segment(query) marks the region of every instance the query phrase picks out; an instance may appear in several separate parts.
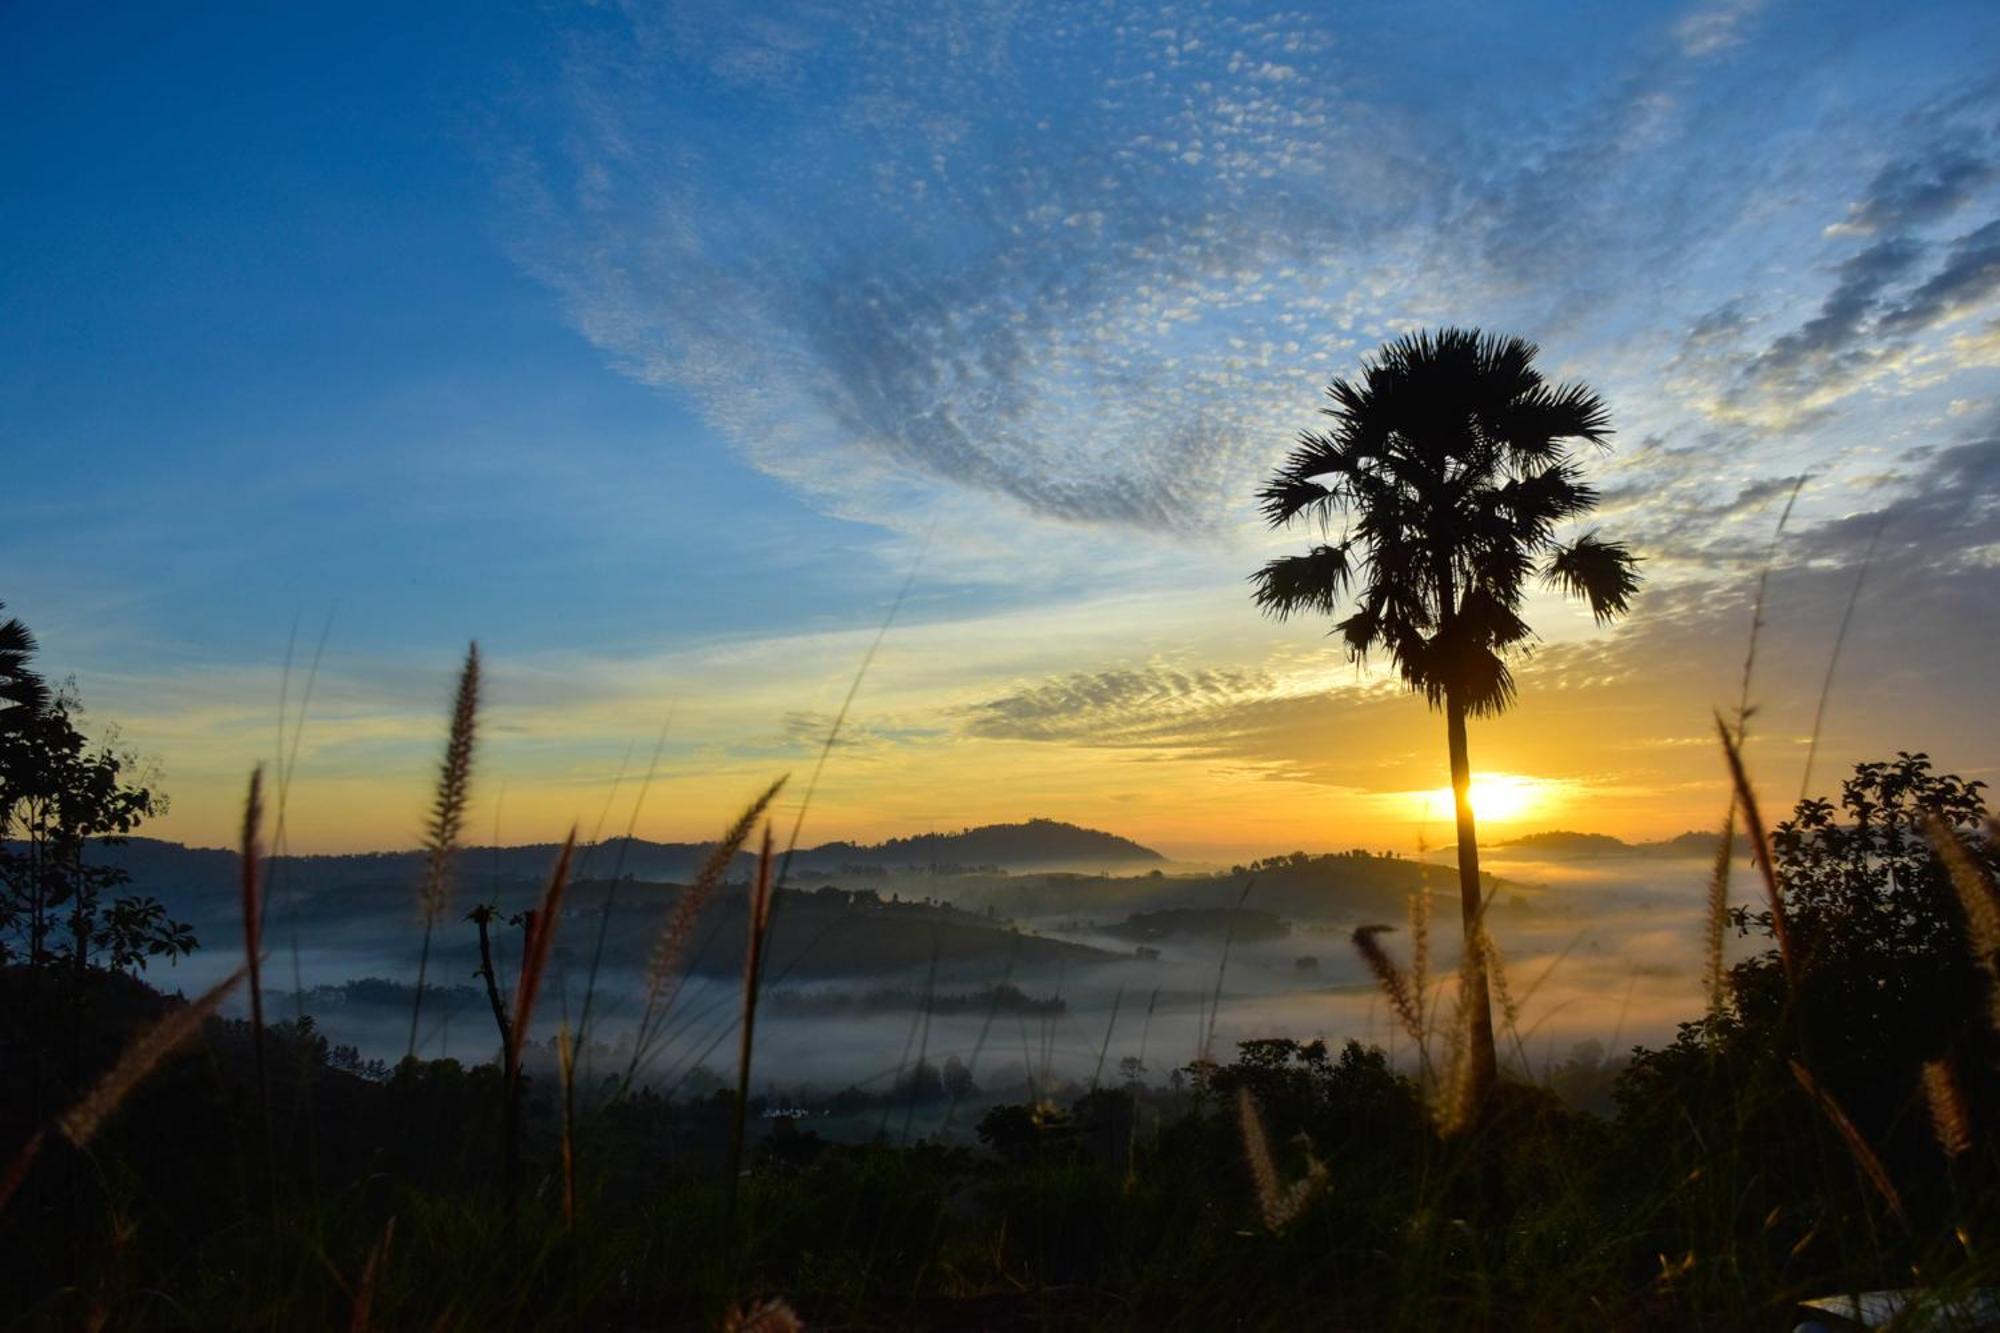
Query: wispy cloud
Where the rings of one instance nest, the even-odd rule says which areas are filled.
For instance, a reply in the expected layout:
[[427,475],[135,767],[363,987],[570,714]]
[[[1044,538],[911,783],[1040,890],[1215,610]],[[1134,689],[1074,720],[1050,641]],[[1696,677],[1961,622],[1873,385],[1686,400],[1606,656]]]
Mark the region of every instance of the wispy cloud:
[[[1762,5],[1732,0],[1606,41],[1612,76],[1559,87],[1495,88],[1493,106],[1460,81],[1455,47],[1413,52],[1405,34],[1336,15],[1220,8],[1090,11],[1026,4],[844,7],[837,20],[808,9],[757,18],[713,8],[630,9],[573,37],[562,136],[513,158],[519,253],[562,294],[576,325],[630,374],[690,395],[750,458],[841,512],[893,524],[937,494],[1004,498],[1010,514],[1172,531],[1245,524],[1246,482],[1309,414],[1317,388],[1385,334],[1417,322],[1477,318],[1592,339],[1630,320],[1634,291],[1745,215],[1777,132],[1743,119],[1744,92],[1703,72],[1724,51],[1759,49]],[[1975,247],[1904,315],[1882,304],[1924,252],[1902,229],[1968,205],[1988,180],[1984,141],[1967,132],[1914,163],[1884,166],[1845,209],[1845,228],[1878,237],[1842,265],[1820,314],[1770,346],[1745,378],[1774,392],[1869,365],[1868,336],[1905,337],[1938,302],[1983,300]],[[1407,61],[1415,99],[1385,95],[1376,68]],[[1511,39],[1466,16],[1466,43]]]

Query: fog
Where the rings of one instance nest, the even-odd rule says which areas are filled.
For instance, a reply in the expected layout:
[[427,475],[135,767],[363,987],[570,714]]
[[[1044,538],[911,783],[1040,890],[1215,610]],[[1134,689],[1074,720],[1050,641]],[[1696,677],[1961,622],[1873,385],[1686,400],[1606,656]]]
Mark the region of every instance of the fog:
[[[1121,1085],[1132,1071],[1155,1086],[1204,1053],[1226,1061],[1240,1041],[1271,1037],[1380,1044],[1405,1066],[1417,1056],[1350,943],[1355,922],[1288,913],[1282,938],[1174,934],[1140,950],[1111,923],[1154,902],[1202,906],[1183,882],[1127,877],[1053,911],[1013,916],[1021,943],[1067,942],[1104,951],[1086,961],[1024,963],[1019,954],[969,959],[932,954],[927,965],[829,976],[815,967],[838,960],[839,938],[820,939],[768,974],[756,1034],[752,1087],[777,1105],[852,1089],[881,1098],[921,1063],[962,1062],[976,1088],[970,1103],[1074,1094],[1097,1083]],[[1587,1041],[1613,1053],[1670,1040],[1677,1024],[1699,1013],[1706,863],[1637,857],[1570,861],[1515,859],[1490,851],[1484,864],[1501,882],[1490,913],[1519,1023],[1501,1033],[1503,1059],[1539,1077]],[[409,1044],[408,989],[397,1003],[358,1003],[313,990],[367,977],[413,983],[421,932],[402,922],[407,948],[385,948],[380,929],[315,930],[307,948],[274,929],[264,976],[274,1022],[305,1009],[328,1040],[393,1065]],[[533,1027],[537,1043],[587,1022],[586,1078],[625,1074],[646,986],[639,967],[611,962],[591,980],[595,914],[572,913]],[[703,1095],[734,1078],[742,995],[739,977],[702,973],[684,977],[636,1073],[640,1082],[680,1096]],[[431,955],[419,1053],[474,1062],[494,1059],[498,1040],[466,928],[440,928]],[[1434,906],[1431,1005],[1440,1026],[1450,1013],[1458,927],[1452,871],[1440,865],[1429,874]],[[903,1111],[883,1110],[881,1125],[917,1133],[969,1131],[967,1107],[913,1103]],[[235,965],[233,950],[212,946],[155,980],[192,993]],[[992,907],[993,884],[925,879],[923,901],[983,912]],[[1405,921],[1384,942],[1407,967],[1411,944]],[[1235,908],[1240,892],[1203,886],[1209,907]],[[727,918],[709,927],[716,950],[741,948],[718,938]],[[510,978],[519,962],[503,948],[498,968]],[[991,1001],[996,986],[1019,992],[1007,1005]],[[1254,884],[1244,908],[1258,907]]]

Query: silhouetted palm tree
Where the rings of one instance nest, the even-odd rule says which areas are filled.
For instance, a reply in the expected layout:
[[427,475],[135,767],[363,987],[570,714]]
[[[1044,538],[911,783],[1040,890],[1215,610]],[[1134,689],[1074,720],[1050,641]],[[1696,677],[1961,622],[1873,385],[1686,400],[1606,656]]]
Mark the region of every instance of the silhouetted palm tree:
[[1585,532],[1565,545],[1557,540],[1558,527],[1594,508],[1597,498],[1566,446],[1577,439],[1603,446],[1610,432],[1604,403],[1584,385],[1552,385],[1534,368],[1535,345],[1472,330],[1448,329],[1403,336],[1380,349],[1356,383],[1337,379],[1328,387],[1330,430],[1302,432],[1298,446],[1259,496],[1272,527],[1317,519],[1323,540],[1305,554],[1273,560],[1252,576],[1255,601],[1267,614],[1334,613],[1358,582],[1354,610],[1334,627],[1356,662],[1380,647],[1398,668],[1405,683],[1446,713],[1464,926],[1467,938],[1470,1018],[1469,1073],[1474,1095],[1482,1100],[1496,1073],[1489,993],[1480,936],[1482,905],[1465,718],[1499,714],[1515,696],[1508,655],[1533,635],[1519,614],[1527,585],[1535,579],[1585,600],[1600,624],[1624,612],[1638,584],[1635,559],[1624,546]]
[[[18,723],[42,708],[47,701],[47,691],[43,679],[27,665],[38,648],[33,636],[18,618],[9,618],[0,622],[0,731]],[[4,611],[6,605],[0,602],[0,611]]]

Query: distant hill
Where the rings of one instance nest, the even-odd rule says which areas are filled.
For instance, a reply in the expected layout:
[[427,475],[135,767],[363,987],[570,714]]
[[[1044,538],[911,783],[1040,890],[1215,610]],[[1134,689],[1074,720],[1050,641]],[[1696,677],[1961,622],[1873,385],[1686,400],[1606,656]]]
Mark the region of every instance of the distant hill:
[[[792,871],[830,874],[846,869],[1033,869],[1147,866],[1165,861],[1161,854],[1121,836],[1039,817],[1023,823],[986,825],[949,833],[919,835],[871,845],[840,840],[798,850]],[[136,885],[176,891],[234,893],[234,853],[135,836],[121,845],[98,847],[91,859],[128,870]],[[422,873],[423,853],[411,850],[283,857],[273,865],[271,881],[308,893],[369,883],[396,883],[405,894]],[[670,883],[690,879],[712,851],[712,843],[616,838],[582,849],[577,869],[580,876],[632,878]],[[555,844],[528,844],[509,847],[468,847],[460,854],[459,878],[472,892],[545,878],[559,851]],[[733,877],[747,877],[755,863],[747,852],[738,856]]]
[[841,842],[826,843],[801,855],[807,865],[832,870],[844,865],[873,865],[920,868],[937,864],[1028,869],[1160,863],[1166,860],[1160,853],[1116,835],[1042,817],[1022,823],[986,825],[949,834],[926,834],[869,845]]
[[1669,839],[1632,843],[1609,835],[1557,830],[1530,834],[1495,844],[1499,848],[1530,852],[1549,859],[1584,859],[1598,857],[1706,858],[1714,854],[1717,835],[1711,832],[1689,831]]

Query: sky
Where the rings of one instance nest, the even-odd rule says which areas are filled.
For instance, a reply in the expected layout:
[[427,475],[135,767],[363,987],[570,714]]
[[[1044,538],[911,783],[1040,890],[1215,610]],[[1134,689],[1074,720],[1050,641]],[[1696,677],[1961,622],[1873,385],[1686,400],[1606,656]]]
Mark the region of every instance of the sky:
[[205,845],[230,842],[251,765],[295,755],[286,826],[298,850],[409,846],[418,835],[458,658],[476,637],[489,670],[474,829],[509,843],[624,827],[658,838],[707,838],[778,772],[802,794],[832,720],[893,609],[812,800],[806,838],[874,838],[1044,815],[1108,828],[1187,859],[1445,841],[1443,720],[1305,623],[1260,620],[1244,578],[1305,538],[1262,529],[1253,494],[1336,378],[1402,331],[1463,323],[1532,337],[1548,373],[1601,391],[1617,435],[1588,465],[1605,499],[1593,521],[1645,557],[1646,590],[1617,627],[1540,598],[1518,706],[1471,736],[1492,836],[1558,826],[1647,838],[1718,823],[1725,794],[1712,717],[1737,703],[1759,569],[1771,570],[1752,690],[1751,766],[1778,808],[1808,785],[1824,793],[1854,761],[1922,749],[1952,772],[1993,775],[2000,573],[2000,10],[1989,3],[1340,4],[1323,6],[869,3],[831,5],[7,6],[0,14],[0,598],[39,634],[45,671],[77,679],[93,729],[155,761],[172,809],[148,831]]

